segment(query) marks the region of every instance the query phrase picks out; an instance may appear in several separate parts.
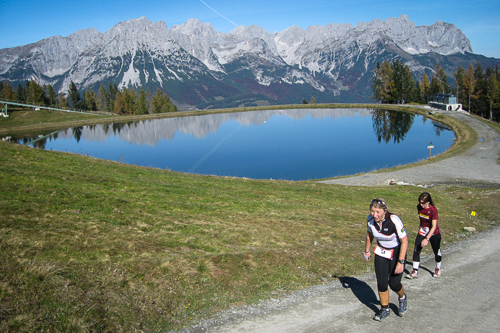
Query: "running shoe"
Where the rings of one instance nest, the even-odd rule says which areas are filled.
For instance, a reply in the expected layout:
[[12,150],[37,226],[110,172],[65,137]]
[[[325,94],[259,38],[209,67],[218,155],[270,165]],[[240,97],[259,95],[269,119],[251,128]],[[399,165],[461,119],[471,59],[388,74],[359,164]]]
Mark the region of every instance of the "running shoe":
[[410,279],[414,279],[418,278],[418,272],[417,270],[413,270],[408,276],[407,274],[407,278]]
[[378,314],[377,313],[373,319],[377,321],[382,321],[382,320],[390,315],[390,311],[389,307],[385,307],[387,308],[381,308]]
[[441,277],[441,269],[437,268],[436,267],[435,272],[433,276],[437,278]]
[[403,317],[406,313],[408,309],[407,304],[407,298],[406,293],[404,299],[398,298],[399,300],[399,316]]

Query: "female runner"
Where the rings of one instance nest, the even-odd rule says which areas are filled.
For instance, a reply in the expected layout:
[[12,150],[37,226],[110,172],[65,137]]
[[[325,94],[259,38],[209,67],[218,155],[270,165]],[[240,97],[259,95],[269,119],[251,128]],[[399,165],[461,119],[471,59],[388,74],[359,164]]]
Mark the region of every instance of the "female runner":
[[389,291],[388,287],[399,295],[399,315],[404,316],[407,311],[407,298],[401,280],[402,274],[404,270],[408,241],[406,232],[403,224],[400,218],[396,215],[388,212],[388,206],[384,200],[378,198],[372,200],[370,206],[370,214],[367,219],[367,232],[364,256],[365,260],[369,260],[371,256],[370,248],[374,238],[377,240],[373,253],[375,254],[374,262],[377,281],[377,285],[381,306],[379,313],[375,315],[374,320],[380,321],[389,316],[390,312],[389,305]]
[[438,211],[434,205],[430,193],[424,192],[419,197],[419,203],[417,206],[420,222],[419,231],[416,238],[413,256],[413,271],[406,277],[410,279],[418,278],[418,273],[420,262],[420,253],[423,247],[427,246],[430,243],[435,256],[436,267],[433,276],[437,278],[441,276],[441,268],[442,256],[440,248],[441,236],[438,224]]

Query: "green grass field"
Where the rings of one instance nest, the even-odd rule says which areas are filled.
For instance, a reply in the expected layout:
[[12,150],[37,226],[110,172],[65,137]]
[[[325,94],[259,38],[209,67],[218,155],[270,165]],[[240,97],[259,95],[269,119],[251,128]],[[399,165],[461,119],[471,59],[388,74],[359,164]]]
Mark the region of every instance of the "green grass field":
[[[372,263],[364,262],[362,254],[366,232],[365,222],[370,199],[381,196],[402,219],[409,233],[410,255],[418,225],[416,203],[422,188],[396,186],[375,188],[328,185],[309,181],[297,182],[190,175],[163,170],[134,166],[68,153],[45,151],[0,141],[0,332],[153,332],[178,329],[230,307],[251,303],[338,278],[372,271]],[[473,226],[480,232],[498,224],[500,192],[498,188],[480,189],[443,186],[430,189],[439,212],[444,248],[471,234],[463,228]],[[47,130],[76,122],[102,121],[107,119],[74,119],[69,115],[44,115],[41,122],[33,112],[30,121],[15,118],[31,116],[14,112],[7,127],[0,118],[0,129],[9,132],[28,131],[35,123]],[[458,135],[458,143],[448,154],[459,152],[473,142],[474,136],[465,124],[451,123]]]

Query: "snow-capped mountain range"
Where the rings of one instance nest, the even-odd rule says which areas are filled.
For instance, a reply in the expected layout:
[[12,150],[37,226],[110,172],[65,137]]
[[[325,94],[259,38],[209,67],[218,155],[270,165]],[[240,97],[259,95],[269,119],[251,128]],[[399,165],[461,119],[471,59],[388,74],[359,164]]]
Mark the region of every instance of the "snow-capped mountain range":
[[455,25],[438,21],[430,26],[416,26],[405,14],[397,18],[352,24],[330,24],[326,26],[312,26],[304,30],[295,25],[280,32],[270,33],[258,26],[240,26],[228,33],[217,32],[210,24],[191,19],[181,25],[175,25],[169,29],[164,21],[152,22],[144,17],[119,23],[103,34],[92,28],[75,32],[68,37],[54,36],[29,45],[0,50],[0,80],[8,80],[14,84],[33,79],[40,83],[52,84],[58,91],[66,93],[71,80],[82,90],[92,88],[96,92],[100,84],[116,83],[121,88],[149,87],[152,92],[159,87],[178,103],[204,108],[225,105],[248,105],[256,103],[299,103],[304,98],[308,101],[312,96],[319,102],[352,101],[369,101],[371,76],[377,62],[385,59],[402,58],[419,77],[424,72],[431,73],[437,61],[452,73],[458,63],[470,61],[477,62],[477,56],[471,61],[473,54],[469,40]]

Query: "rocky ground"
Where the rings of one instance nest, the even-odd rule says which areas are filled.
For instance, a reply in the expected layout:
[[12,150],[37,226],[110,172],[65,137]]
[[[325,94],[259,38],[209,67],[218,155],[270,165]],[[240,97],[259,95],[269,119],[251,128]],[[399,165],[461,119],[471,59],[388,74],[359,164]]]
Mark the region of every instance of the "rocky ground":
[[[363,276],[342,278],[338,281],[330,282],[295,292],[285,297],[263,301],[259,304],[234,308],[184,329],[183,332],[244,332],[267,333],[284,332],[288,333],[303,332],[378,332],[382,330],[392,332],[438,331],[443,332],[495,332],[500,326],[500,289],[497,285],[500,262],[495,260],[495,254],[500,251],[500,227],[446,248],[444,253],[442,278],[431,277],[435,266],[433,257],[423,258],[419,278],[414,280],[402,279],[409,299],[409,311],[403,319],[397,315],[397,295],[391,292],[391,315],[381,323],[372,319],[379,306],[374,273]],[[460,183],[466,186],[498,188],[500,183],[500,166],[496,163],[500,152],[499,134],[479,120],[462,113],[445,112],[469,124],[478,132],[479,141],[471,149],[460,155],[427,165],[381,173],[370,173],[346,178],[323,181],[327,183],[360,186],[372,186],[393,184],[423,186],[427,187],[439,184]],[[412,265],[407,265],[405,277]]]

